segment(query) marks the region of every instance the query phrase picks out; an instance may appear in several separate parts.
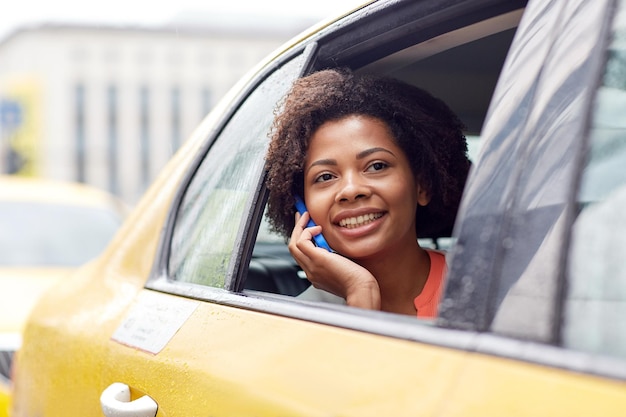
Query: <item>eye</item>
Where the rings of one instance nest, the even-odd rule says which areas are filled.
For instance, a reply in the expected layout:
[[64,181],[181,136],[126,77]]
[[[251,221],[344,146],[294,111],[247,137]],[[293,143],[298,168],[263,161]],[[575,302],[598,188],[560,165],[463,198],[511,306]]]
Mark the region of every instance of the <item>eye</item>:
[[373,163],[368,166],[367,171],[380,171],[388,167],[389,166],[387,163],[378,161]]
[[328,173],[323,173],[321,174],[315,178],[315,182],[324,182],[332,180],[334,177],[332,174]]

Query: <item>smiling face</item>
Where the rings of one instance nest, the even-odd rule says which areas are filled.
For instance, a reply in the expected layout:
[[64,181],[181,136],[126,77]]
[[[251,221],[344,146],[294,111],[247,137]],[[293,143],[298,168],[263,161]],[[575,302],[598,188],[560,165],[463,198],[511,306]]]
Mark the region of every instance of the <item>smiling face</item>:
[[404,152],[397,144],[386,124],[376,118],[353,115],[341,119],[327,122],[320,126],[310,140],[304,167],[304,180],[305,202],[313,220],[322,227],[325,238],[336,251],[352,259],[366,259],[401,251],[416,246],[415,217],[417,205],[426,205],[429,201],[428,193],[417,184]]

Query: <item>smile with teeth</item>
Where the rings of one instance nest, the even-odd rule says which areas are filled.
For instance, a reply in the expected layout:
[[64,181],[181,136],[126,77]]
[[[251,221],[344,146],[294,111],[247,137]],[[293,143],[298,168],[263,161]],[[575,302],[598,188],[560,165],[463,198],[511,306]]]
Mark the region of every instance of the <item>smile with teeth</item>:
[[338,223],[342,227],[350,228],[354,228],[362,226],[371,222],[383,216],[383,213],[368,213],[370,214],[361,215],[356,217],[352,217],[343,219]]

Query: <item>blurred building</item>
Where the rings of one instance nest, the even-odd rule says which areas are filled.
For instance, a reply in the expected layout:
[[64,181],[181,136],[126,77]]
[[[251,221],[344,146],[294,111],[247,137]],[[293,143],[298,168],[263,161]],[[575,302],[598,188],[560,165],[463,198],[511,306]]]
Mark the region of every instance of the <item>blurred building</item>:
[[171,156],[225,92],[247,71],[269,53],[307,26],[310,21],[290,26],[258,27],[247,25],[218,25],[206,28],[197,23],[193,25],[178,24],[161,28],[115,27],[48,24],[22,28],[0,41],[0,172],[84,182],[112,192],[132,204],[136,201]]

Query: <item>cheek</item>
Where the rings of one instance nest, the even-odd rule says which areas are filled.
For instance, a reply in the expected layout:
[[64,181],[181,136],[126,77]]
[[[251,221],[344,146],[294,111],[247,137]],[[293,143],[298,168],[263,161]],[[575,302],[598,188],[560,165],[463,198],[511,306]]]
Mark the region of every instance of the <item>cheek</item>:
[[414,218],[419,202],[418,190],[416,184],[412,181],[404,181],[400,180],[389,186],[388,190],[388,194],[391,202],[405,212],[408,217]]
[[317,224],[324,221],[326,216],[325,215],[329,209],[325,201],[323,194],[312,192],[307,190],[307,187],[305,187],[304,200],[305,198],[307,209],[311,217]]
[[418,191],[417,186],[415,182],[411,180],[407,180],[406,178],[401,178],[388,185],[387,189],[390,196],[397,200],[401,200],[405,201],[409,200],[414,201],[417,199]]

